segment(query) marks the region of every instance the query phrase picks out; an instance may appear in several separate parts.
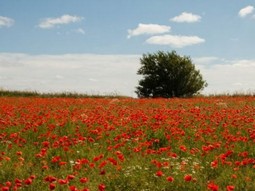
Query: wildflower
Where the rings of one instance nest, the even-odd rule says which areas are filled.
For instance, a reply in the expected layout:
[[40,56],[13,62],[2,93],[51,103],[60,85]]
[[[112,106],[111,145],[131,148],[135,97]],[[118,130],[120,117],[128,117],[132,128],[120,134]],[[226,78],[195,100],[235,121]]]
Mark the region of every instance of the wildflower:
[[232,185],[228,185],[227,187],[227,191],[232,191],[236,188]]
[[18,151],[15,153],[19,156],[23,155],[22,154],[22,151]]
[[67,164],[68,163],[64,161],[60,161],[59,164],[61,166],[63,166]]
[[61,158],[59,157],[61,156],[54,156],[52,159],[52,163],[54,163],[59,162]]
[[107,161],[102,161],[99,166],[100,169],[104,167],[107,163]]
[[75,176],[71,174],[72,175],[68,175],[67,178],[67,180],[72,180],[76,177]]
[[113,158],[108,158],[108,161],[112,163],[112,164],[116,166],[117,165],[117,161]]
[[98,187],[99,191],[105,191],[106,186],[104,184],[100,184]]
[[72,160],[71,160],[68,162],[72,165],[75,165],[75,162]]
[[175,179],[171,176],[169,176],[165,179],[169,182],[173,182],[174,180]]
[[6,156],[6,157],[3,158],[7,161],[10,161],[11,159],[11,158]]
[[188,182],[192,180],[192,176],[188,174],[189,175],[185,175],[184,178],[184,180]]
[[5,186],[1,188],[1,191],[9,191],[11,189],[7,186]]
[[242,152],[237,155],[244,158],[248,157],[248,152],[246,151]]
[[98,156],[94,157],[93,161],[96,162],[104,157],[104,156],[105,155],[101,154]]
[[95,166],[95,164],[93,163],[91,163],[89,164],[90,168],[94,168]]
[[43,141],[42,144],[43,147],[47,147],[47,149],[50,145],[50,142],[46,141]]
[[96,141],[91,137],[90,138],[89,136],[88,141],[92,143]]
[[99,174],[101,175],[105,175],[106,173],[106,171],[105,170],[101,170]]
[[156,174],[156,176],[160,177],[164,175],[162,171],[157,171]]
[[75,186],[71,185],[70,187],[69,185],[69,190],[72,191],[78,191],[78,190]]
[[22,180],[16,178],[15,181],[16,184],[21,183],[22,183]]
[[33,180],[30,178],[26,178],[28,179],[24,180],[24,183],[27,185],[33,184],[32,183]]
[[218,162],[219,161],[215,160],[211,162],[211,166],[212,168],[216,168],[218,166]]
[[46,165],[45,165],[41,167],[43,168],[41,169],[46,170],[50,168]]
[[171,152],[170,157],[175,158],[179,157],[178,156],[176,153],[172,153]]
[[186,152],[187,150],[187,148],[183,145],[182,145],[179,147],[181,151]]
[[11,187],[12,183],[13,182],[8,181],[4,184],[8,187]]
[[207,186],[208,189],[212,191],[218,191],[219,187],[219,186],[212,182],[209,182]]
[[66,179],[60,179],[59,178],[58,183],[63,185],[64,184],[68,184],[69,181]]
[[125,159],[124,155],[119,151],[116,151],[116,154],[119,160],[123,162]]
[[49,187],[50,190],[54,190],[56,188],[56,184],[52,183],[51,184],[50,182]]
[[82,178],[80,178],[80,182],[83,183],[84,183],[88,182],[88,178],[84,177]]

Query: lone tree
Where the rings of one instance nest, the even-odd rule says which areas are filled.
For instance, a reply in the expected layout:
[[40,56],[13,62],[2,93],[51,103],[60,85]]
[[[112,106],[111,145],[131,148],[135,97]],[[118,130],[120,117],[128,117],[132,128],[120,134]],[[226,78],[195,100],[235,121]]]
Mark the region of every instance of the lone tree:
[[199,70],[196,70],[194,65],[189,57],[185,56],[179,56],[176,51],[168,52],[164,52],[160,51],[153,54],[144,54],[140,60],[141,64],[141,68],[137,72],[138,75],[143,75],[143,78],[139,82],[139,86],[135,88],[138,89],[135,91],[140,98],[147,97],[162,97],[166,98],[179,97],[189,97],[197,93],[208,85],[203,79],[201,74]]

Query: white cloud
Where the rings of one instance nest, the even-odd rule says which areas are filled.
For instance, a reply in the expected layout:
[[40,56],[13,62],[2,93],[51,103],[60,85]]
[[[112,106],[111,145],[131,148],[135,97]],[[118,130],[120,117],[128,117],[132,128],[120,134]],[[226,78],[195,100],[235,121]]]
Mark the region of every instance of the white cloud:
[[149,34],[151,35],[156,34],[160,34],[164,33],[169,32],[171,28],[170,26],[154,24],[144,24],[140,23],[137,28],[133,29],[129,29],[128,32],[128,36],[126,37],[131,38],[132,36],[136,36],[145,34]]
[[196,15],[192,13],[183,12],[181,15],[174,17],[171,19],[169,20],[176,22],[185,22],[189,23],[198,22],[201,20],[201,16],[197,15]]
[[146,42],[150,44],[163,45],[168,45],[177,48],[181,48],[187,46],[193,45],[205,42],[205,40],[199,37],[195,36],[189,36],[171,35],[161,35],[159,36],[153,36],[146,40]]
[[234,93],[238,92],[247,93],[255,92],[255,75],[254,77],[255,69],[255,60],[227,60],[222,58],[212,57],[202,57],[198,58],[194,58],[193,61],[198,69],[199,69],[204,78],[208,83],[208,87],[202,92],[207,94],[228,93]]
[[219,60],[219,58],[218,57],[214,57],[211,56],[207,57],[203,57],[195,58],[195,63],[201,65],[208,65],[214,63],[214,62]]
[[250,14],[253,13],[254,9],[254,7],[252,6],[248,6],[243,8],[239,11],[239,16],[241,17],[245,17]]
[[84,34],[83,35],[85,34],[85,30],[81,28],[79,28],[73,31],[80,34]]
[[0,16],[0,28],[3,27],[10,27],[16,22],[11,18]]
[[78,22],[79,22],[84,18],[82,17],[67,15],[62,15],[61,17],[55,18],[47,18],[40,22],[38,26],[41,28],[46,29],[52,28],[56,26],[67,24]]
[[33,55],[9,53],[0,53],[0,88],[15,90],[35,90],[41,92],[62,92],[66,91],[82,93],[108,94],[116,92],[123,95],[131,96],[135,96],[134,92],[138,82],[139,77],[136,73],[139,67],[139,55],[108,55],[86,54],[75,54],[53,55]]

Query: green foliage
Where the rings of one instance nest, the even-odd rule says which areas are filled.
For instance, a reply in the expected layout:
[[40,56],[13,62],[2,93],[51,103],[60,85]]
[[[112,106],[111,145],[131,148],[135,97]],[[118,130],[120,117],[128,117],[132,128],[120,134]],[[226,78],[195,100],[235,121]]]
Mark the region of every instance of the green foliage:
[[143,75],[143,79],[140,80],[136,92],[139,97],[162,97],[166,98],[175,97],[189,97],[195,94],[202,89],[208,85],[203,79],[201,74],[199,70],[196,70],[194,65],[189,57],[183,56],[179,56],[175,51],[169,52],[164,52],[160,51],[153,54],[144,54],[142,59],[140,60],[141,64],[141,68],[137,71],[138,75]]

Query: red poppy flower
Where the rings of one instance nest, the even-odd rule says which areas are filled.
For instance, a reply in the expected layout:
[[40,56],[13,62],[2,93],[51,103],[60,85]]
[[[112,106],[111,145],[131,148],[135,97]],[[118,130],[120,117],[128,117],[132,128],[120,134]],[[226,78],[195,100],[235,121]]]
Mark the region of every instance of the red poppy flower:
[[18,151],[15,153],[19,156],[23,155],[22,154],[22,151]]
[[33,184],[32,183],[33,180],[30,178],[26,178],[28,179],[24,180],[24,183],[27,185]]
[[63,166],[67,164],[68,163],[64,161],[60,161],[59,164],[61,166]]
[[182,145],[179,147],[181,151],[186,152],[187,150],[186,146]]
[[84,177],[82,178],[80,178],[80,182],[83,183],[84,183],[88,182],[88,178]]
[[156,176],[160,177],[163,176],[163,172],[161,171],[157,171],[156,174]]
[[218,191],[219,187],[219,186],[212,182],[210,182],[209,184],[208,182],[207,188],[212,191]]
[[104,184],[100,184],[98,187],[99,191],[105,191],[106,186]]
[[184,178],[184,180],[188,182],[192,180],[192,176],[188,174],[189,175],[185,175]]
[[49,187],[50,190],[54,190],[56,188],[56,184],[52,183],[51,184],[50,182]]
[[5,186],[1,188],[1,191],[9,191],[11,189],[7,186]]
[[69,181],[66,179],[60,179],[59,178],[58,183],[64,185],[62,184],[67,184]]
[[174,180],[175,179],[171,176],[169,176],[165,179],[169,182],[173,182]]
[[219,161],[215,160],[211,162],[211,166],[212,168],[216,168],[218,166],[218,162]]
[[46,177],[45,176],[44,180],[51,183],[57,180],[57,178],[53,176],[50,175]]
[[76,177],[75,176],[71,174],[72,175],[68,175],[67,178],[68,180],[72,180]]
[[8,187],[11,187],[12,183],[13,182],[8,181],[4,184]]
[[227,191],[233,191],[235,188],[236,187],[232,185],[228,185],[227,187]]
[[78,190],[75,186],[71,185],[70,187],[69,185],[69,190],[72,191],[78,191]]

